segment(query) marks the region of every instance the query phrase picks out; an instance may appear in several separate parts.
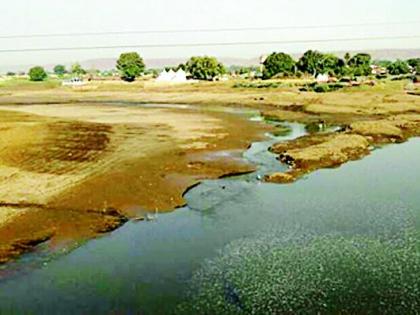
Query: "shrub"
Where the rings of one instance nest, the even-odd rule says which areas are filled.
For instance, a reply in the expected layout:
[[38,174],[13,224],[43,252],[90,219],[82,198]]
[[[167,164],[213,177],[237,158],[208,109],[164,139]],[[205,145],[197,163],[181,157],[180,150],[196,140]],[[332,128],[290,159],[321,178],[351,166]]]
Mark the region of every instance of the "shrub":
[[38,66],[31,68],[29,71],[29,75],[30,81],[43,81],[47,78],[47,74],[43,67]]
[[330,88],[328,84],[318,84],[320,85],[316,85],[313,89],[314,91],[318,93],[322,93],[329,92],[330,90]]

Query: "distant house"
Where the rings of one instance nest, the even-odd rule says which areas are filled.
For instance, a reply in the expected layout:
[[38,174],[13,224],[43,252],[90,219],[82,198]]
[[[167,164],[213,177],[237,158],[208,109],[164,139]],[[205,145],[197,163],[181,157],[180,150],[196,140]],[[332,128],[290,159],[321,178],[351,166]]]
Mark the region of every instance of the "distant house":
[[183,83],[188,81],[186,72],[184,70],[180,69],[176,72],[175,73],[172,69],[169,71],[165,71],[167,70],[162,71],[156,79],[157,82],[174,83]]

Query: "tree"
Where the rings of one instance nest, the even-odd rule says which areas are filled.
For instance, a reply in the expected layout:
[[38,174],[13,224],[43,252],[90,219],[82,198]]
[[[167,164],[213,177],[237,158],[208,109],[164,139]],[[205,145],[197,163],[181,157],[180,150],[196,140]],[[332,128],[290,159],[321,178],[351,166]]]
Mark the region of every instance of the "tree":
[[191,57],[185,66],[186,69],[194,79],[203,80],[212,80],[217,76],[225,74],[226,72],[224,65],[218,61],[215,57],[211,57],[205,56],[201,57],[195,56],[196,57]]
[[407,74],[410,72],[410,68],[408,63],[405,61],[400,60],[396,60],[396,61],[390,64],[387,68],[389,74],[394,75],[398,75]]
[[304,53],[304,54],[299,60],[297,64],[299,70],[306,73],[313,74],[311,75],[316,76],[320,73],[322,73],[322,64],[324,56],[323,54],[317,51],[310,50]]
[[345,61],[332,54],[324,54],[320,52],[316,51],[309,50],[299,59],[298,63],[298,67],[300,71],[311,74],[316,77],[319,74],[325,74],[336,75],[338,76],[343,74],[345,69]]
[[359,53],[354,56],[349,60],[348,65],[351,69],[353,74],[356,76],[366,76],[371,74],[371,70],[370,66],[372,61],[372,59],[370,55],[365,53]]
[[31,81],[43,81],[47,78],[47,74],[43,68],[39,66],[38,66],[31,68],[29,71],[29,77]]
[[372,63],[374,64],[381,67],[388,68],[392,63],[392,61],[386,60],[376,60]]
[[319,67],[320,73],[338,76],[342,75],[344,72],[345,65],[345,61],[332,54],[324,54],[320,63]]
[[413,59],[408,59],[407,62],[413,69],[417,74],[420,74],[420,58],[411,58]]
[[73,64],[71,68],[71,73],[75,75],[79,75],[78,76],[86,74],[86,70],[83,69],[79,63],[75,63],[77,64]]
[[65,74],[66,73],[67,73],[66,69],[64,65],[56,65],[53,70],[56,75],[61,76]]
[[295,73],[295,67],[296,63],[290,55],[283,53],[276,53],[274,52],[266,58],[263,64],[264,66],[263,75],[263,79],[269,79],[278,74],[290,75]]
[[347,66],[349,62],[349,61],[351,58],[351,56],[349,52],[347,52],[346,54],[345,52],[344,59]]
[[131,82],[135,81],[136,77],[139,77],[143,73],[145,69],[145,65],[143,60],[137,52],[127,52],[129,53],[124,53],[120,55],[119,59],[118,59],[116,67],[120,72],[121,77],[124,81]]

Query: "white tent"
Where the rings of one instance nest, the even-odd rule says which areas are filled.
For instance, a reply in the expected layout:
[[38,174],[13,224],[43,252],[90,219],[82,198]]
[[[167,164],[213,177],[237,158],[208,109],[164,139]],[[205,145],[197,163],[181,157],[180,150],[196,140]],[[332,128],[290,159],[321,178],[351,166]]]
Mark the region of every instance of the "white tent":
[[156,81],[163,82],[168,82],[166,81],[170,80],[168,72],[165,69],[164,72],[163,70],[157,78]]
[[180,69],[176,72],[175,72],[171,69],[168,73],[166,70],[162,71],[156,80],[158,82],[176,83],[187,82],[187,76],[184,70]]
[[186,82],[187,80],[187,76],[185,71],[181,69],[179,69],[175,74],[172,80],[174,82]]

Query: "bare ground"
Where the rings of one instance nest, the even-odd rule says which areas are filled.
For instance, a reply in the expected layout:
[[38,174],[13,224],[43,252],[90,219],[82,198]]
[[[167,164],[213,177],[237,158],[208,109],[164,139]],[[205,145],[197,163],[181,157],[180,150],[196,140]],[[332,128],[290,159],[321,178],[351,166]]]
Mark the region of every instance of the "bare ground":
[[[142,216],[147,212],[168,211],[185,204],[182,194],[187,188],[204,178],[216,178],[228,173],[252,171],[253,167],[234,157],[253,140],[261,137],[264,129],[260,125],[230,114],[190,110],[143,108],[103,105],[35,105],[31,106],[4,106],[0,108],[0,263],[17,256],[42,241],[50,240],[53,245],[69,239],[84,239],[116,228],[130,218]],[[215,157],[212,152],[221,150],[232,152],[232,158]]]

